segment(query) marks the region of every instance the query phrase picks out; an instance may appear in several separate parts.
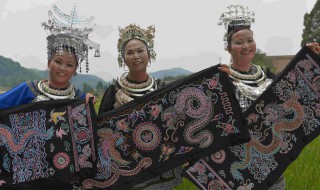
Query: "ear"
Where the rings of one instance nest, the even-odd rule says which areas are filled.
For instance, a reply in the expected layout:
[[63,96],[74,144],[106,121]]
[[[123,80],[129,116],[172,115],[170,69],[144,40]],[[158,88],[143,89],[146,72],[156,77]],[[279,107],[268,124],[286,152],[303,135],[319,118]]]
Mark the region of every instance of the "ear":
[[51,60],[52,59],[48,60],[48,68],[49,68],[51,64]]
[[230,45],[229,47],[228,45],[227,50],[231,55],[231,51],[230,53],[231,49],[230,51]]

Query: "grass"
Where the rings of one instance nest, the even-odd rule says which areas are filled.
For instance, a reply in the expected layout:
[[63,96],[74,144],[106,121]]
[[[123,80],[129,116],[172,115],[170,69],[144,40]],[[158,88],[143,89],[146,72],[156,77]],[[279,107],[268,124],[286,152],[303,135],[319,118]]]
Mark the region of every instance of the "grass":
[[1,87],[0,88],[0,94],[1,94],[9,90],[11,88]]
[[315,139],[303,149],[298,158],[292,163],[288,167],[285,172],[285,176],[287,184],[286,190],[320,190],[320,179],[319,181],[320,173],[320,136]]
[[[286,190],[320,190],[320,179],[319,181],[320,175],[320,135],[304,148],[297,159],[289,165],[285,172],[285,176],[287,187],[286,185]],[[196,190],[199,189],[188,180],[184,178],[182,183],[177,187],[173,190]],[[95,109],[98,110],[101,101],[99,98],[95,105]]]
[[[304,148],[296,160],[289,165],[285,172],[286,186],[286,190],[320,190],[320,179],[319,181],[320,175],[320,135]],[[175,190],[197,190],[198,188],[193,185],[188,179],[184,179],[181,185],[175,188]]]

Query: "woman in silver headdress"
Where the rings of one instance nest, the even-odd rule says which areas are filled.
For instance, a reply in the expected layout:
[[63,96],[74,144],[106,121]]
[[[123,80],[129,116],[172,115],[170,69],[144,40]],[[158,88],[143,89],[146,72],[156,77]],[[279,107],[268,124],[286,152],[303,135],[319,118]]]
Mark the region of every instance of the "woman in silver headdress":
[[[4,109],[33,102],[48,100],[85,98],[88,101],[90,97],[93,97],[93,103],[96,103],[96,97],[89,93],[86,93],[76,88],[70,83],[70,79],[76,74],[76,71],[81,62],[85,59],[87,60],[87,53],[89,48],[87,34],[93,30],[93,28],[75,28],[75,24],[80,22],[79,18],[72,17],[73,21],[66,17],[61,17],[61,22],[56,19],[59,18],[54,16],[50,10],[49,13],[49,22],[41,25],[52,34],[47,37],[48,47],[47,45],[49,79],[38,81],[28,81],[24,82],[3,94],[0,95],[0,109]],[[58,16],[63,15],[68,16],[63,13],[53,4],[53,9]],[[90,43],[96,46],[94,48],[99,52],[99,46],[94,43]],[[63,24],[63,20],[68,19],[69,25]],[[93,21],[90,18],[88,22]]]
[[134,24],[131,24],[123,29],[119,29],[119,38],[117,47],[118,49],[118,58],[119,66],[124,68],[125,72],[107,89],[103,97],[99,110],[99,114],[111,110],[131,101],[136,98],[140,97],[158,88],[159,80],[157,80],[147,73],[148,64],[151,64],[151,61],[155,60],[156,55],[153,48],[154,40],[153,42],[155,29],[154,26],[150,26],[146,29],[143,29],[138,26]]
[[[155,90],[160,86],[160,82],[147,73],[147,66],[153,60],[155,60],[156,54],[153,49],[154,41],[153,42],[155,29],[154,26],[150,26],[146,29],[142,29],[137,25],[131,24],[123,29],[119,29],[119,33],[120,37],[118,41],[118,61],[120,67],[128,67],[128,71],[121,75],[106,91],[102,99],[99,110],[99,114],[109,111],[133,100]],[[130,189],[138,190],[142,189],[146,190],[161,189],[168,190],[173,188],[181,183],[181,167],[176,168],[148,181],[134,186]]]
[[[222,65],[219,69],[228,74],[233,83],[233,89],[237,99],[243,112],[247,110],[249,107],[268,86],[276,76],[268,70],[270,69],[265,69],[257,65],[252,64],[252,61],[256,53],[256,43],[254,39],[252,30],[250,28],[250,23],[254,21],[253,16],[254,14],[251,15],[239,14],[240,15],[226,19],[225,20],[226,14],[223,14],[220,19],[223,21],[218,24],[226,24],[227,32],[225,36],[226,45],[226,49],[230,54],[232,58],[232,63],[229,65]],[[283,174],[268,190],[284,190],[286,185]],[[306,45],[316,53],[320,54],[320,48],[318,43],[311,43]],[[236,5],[228,8],[232,8],[245,10],[242,6]]]

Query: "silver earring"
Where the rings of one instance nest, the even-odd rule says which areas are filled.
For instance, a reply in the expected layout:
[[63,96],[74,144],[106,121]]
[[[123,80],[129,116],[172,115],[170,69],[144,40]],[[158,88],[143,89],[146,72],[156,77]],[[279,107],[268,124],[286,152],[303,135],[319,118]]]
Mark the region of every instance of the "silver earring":
[[127,71],[128,73],[129,69],[126,69],[126,64],[124,64],[123,68],[126,73]]

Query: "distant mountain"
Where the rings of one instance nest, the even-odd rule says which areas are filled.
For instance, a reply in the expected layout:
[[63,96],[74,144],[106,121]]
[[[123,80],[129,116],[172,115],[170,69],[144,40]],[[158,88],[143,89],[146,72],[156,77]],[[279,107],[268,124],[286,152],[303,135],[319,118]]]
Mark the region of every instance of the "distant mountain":
[[154,77],[158,79],[163,79],[163,78],[171,76],[171,77],[184,76],[192,74],[193,73],[189,71],[182,68],[172,68],[172,69],[156,71],[157,72],[150,72],[150,74]]
[[11,88],[15,86],[24,81],[32,79],[37,80],[41,79],[41,74],[34,70],[23,68],[19,63],[12,60],[11,59],[0,56],[0,86],[2,87]]
[[[83,83],[87,83],[88,84],[94,89],[95,89],[98,82],[101,81],[105,85],[108,83],[102,79],[101,78],[94,75],[86,74],[77,73],[76,75],[72,77],[70,82],[77,88],[82,89],[83,89]],[[42,80],[44,78],[48,78],[48,71],[41,71],[37,70],[40,74],[42,76]]]
[[71,83],[75,86],[80,89],[83,89],[83,83],[86,83],[89,84],[95,91],[97,83],[100,81],[102,81],[102,82],[105,86],[108,82],[105,81],[99,77],[95,76],[96,75],[84,74],[77,74],[76,76],[72,78]]
[[[0,87],[11,88],[25,81],[30,80],[40,80],[48,78],[48,71],[43,71],[36,69],[30,69],[22,67],[19,63],[7,58],[0,56]],[[72,78],[71,83],[79,89],[83,89],[83,83],[88,83],[94,90],[98,82],[101,81],[105,85],[111,81],[106,81],[99,77],[95,75],[85,74],[78,74]],[[165,77],[170,77],[185,76],[193,73],[189,71],[181,68],[171,68],[173,69],[163,70],[149,73],[153,76],[158,79],[162,79]]]
[[[40,80],[48,78],[48,71],[43,71],[35,69],[30,69],[22,67],[19,63],[12,60],[11,59],[0,56],[0,87],[11,88],[25,81],[30,80]],[[105,84],[107,83],[102,79],[96,76],[87,74],[78,74],[72,78],[72,84],[78,88],[81,89],[83,88],[83,83],[87,83],[88,84],[93,88],[95,89],[98,82],[101,81]]]

